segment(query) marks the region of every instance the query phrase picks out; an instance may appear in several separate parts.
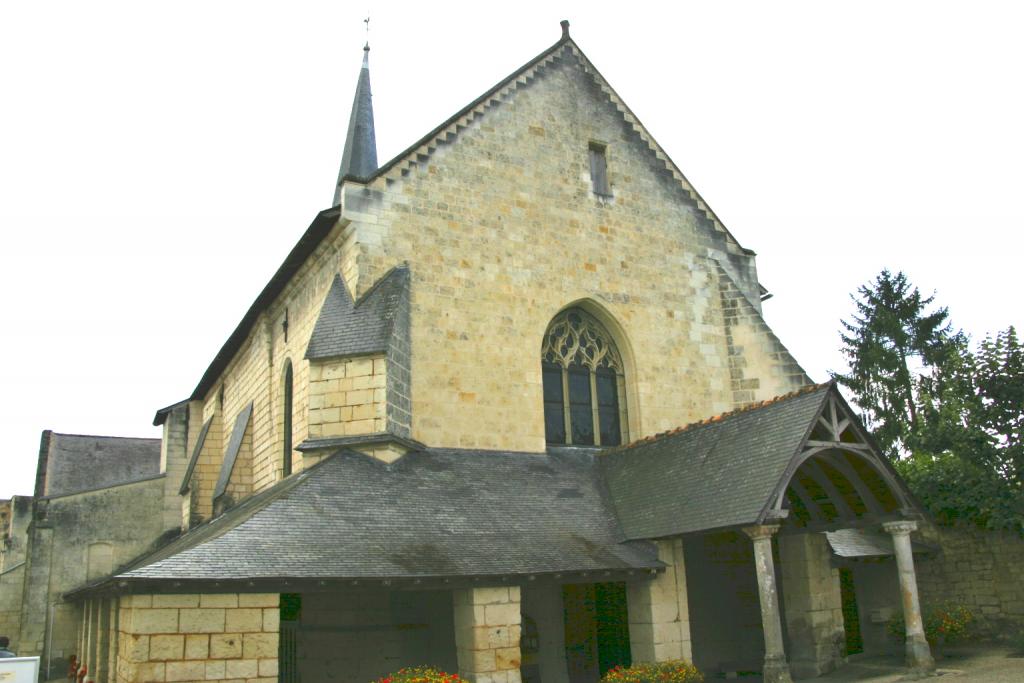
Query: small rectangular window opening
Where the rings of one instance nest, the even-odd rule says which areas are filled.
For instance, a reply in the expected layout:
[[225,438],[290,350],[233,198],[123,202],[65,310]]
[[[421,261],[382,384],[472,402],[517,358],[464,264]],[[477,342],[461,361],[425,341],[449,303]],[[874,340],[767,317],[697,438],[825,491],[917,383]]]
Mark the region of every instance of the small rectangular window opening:
[[592,183],[592,189],[594,193],[600,196],[610,196],[610,191],[607,176],[607,146],[593,141],[589,145],[590,174]]

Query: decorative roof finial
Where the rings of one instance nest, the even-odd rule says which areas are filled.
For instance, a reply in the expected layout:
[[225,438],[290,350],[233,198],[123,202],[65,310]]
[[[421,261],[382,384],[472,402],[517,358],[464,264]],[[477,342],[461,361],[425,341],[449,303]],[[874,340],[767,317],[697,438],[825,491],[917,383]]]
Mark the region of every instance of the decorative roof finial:
[[569,29],[569,25],[570,25],[568,20],[561,20],[560,24],[562,31],[562,37],[561,35],[562,40],[570,39]]

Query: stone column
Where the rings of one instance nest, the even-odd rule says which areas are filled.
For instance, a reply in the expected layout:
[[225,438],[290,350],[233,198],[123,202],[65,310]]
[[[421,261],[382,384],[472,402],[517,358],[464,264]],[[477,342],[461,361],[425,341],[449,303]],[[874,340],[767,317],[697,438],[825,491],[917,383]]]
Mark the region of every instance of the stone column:
[[514,586],[459,589],[453,591],[455,639],[460,677],[475,683],[521,683],[520,669],[521,657],[520,649],[521,621],[520,587]]
[[781,619],[778,602],[777,586],[772,549],[772,536],[780,529],[778,524],[745,527],[743,531],[752,539],[758,583],[765,647],[765,659],[763,667],[763,683],[793,683],[784,649]]
[[634,662],[651,663],[677,659],[692,661],[692,655],[686,579],[682,539],[657,541],[658,559],[667,565],[667,569],[650,580],[627,583],[627,601],[631,655]]
[[816,677],[837,668],[843,662],[845,637],[839,576],[839,571],[830,564],[831,552],[824,533],[802,533],[782,536],[778,538],[779,556],[779,578],[782,589],[786,633],[789,637],[788,659],[792,675],[798,678]]
[[908,520],[884,523],[882,528],[892,536],[895,551],[906,630],[906,659],[908,667],[921,671],[933,671],[936,667],[925,636],[921,614],[910,537],[910,532],[916,530],[917,522]]

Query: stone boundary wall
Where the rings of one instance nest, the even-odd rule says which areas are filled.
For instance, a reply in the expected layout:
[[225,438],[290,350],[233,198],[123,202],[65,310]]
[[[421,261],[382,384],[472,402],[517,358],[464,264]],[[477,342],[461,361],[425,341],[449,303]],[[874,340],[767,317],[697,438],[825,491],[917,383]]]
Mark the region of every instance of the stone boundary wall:
[[978,635],[992,635],[1007,634],[1008,629],[1024,630],[1024,538],[1012,532],[998,532],[966,527],[928,527],[921,529],[924,541],[941,546],[940,552],[914,559],[917,565],[917,579],[924,613],[944,603],[963,604],[974,613]]
[[159,683],[185,681],[230,681],[234,683],[278,683],[279,594],[176,594],[126,596],[121,599],[118,630],[116,682],[121,683]]

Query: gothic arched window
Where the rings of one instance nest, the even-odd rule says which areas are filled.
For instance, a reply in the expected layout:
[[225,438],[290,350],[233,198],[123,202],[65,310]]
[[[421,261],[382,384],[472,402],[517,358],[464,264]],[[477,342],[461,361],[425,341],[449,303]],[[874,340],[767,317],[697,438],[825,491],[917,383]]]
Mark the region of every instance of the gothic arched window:
[[282,460],[283,476],[288,477],[292,471],[292,424],[293,402],[293,371],[291,362],[289,359],[286,363],[283,382],[283,404],[282,408],[283,422],[283,437]]
[[542,347],[542,366],[546,441],[550,444],[593,445],[619,445],[627,437],[623,366],[621,356],[604,326],[584,310],[575,307],[567,309],[556,316],[549,326]]

